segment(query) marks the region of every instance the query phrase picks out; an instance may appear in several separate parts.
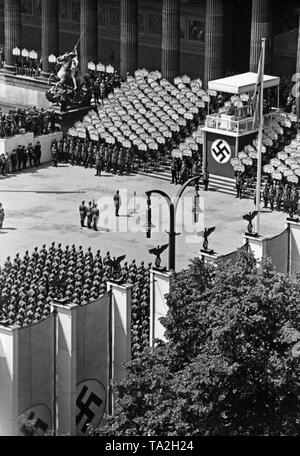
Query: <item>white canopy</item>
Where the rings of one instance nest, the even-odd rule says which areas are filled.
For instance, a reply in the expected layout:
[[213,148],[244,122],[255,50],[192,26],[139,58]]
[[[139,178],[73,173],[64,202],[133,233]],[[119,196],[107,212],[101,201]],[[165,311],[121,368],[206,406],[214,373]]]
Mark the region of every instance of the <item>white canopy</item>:
[[[208,82],[208,89],[214,90],[218,92],[222,92],[234,94],[240,94],[250,92],[254,92],[257,81],[257,73],[251,72],[241,74]],[[264,75],[264,88],[267,88],[279,86],[280,78],[274,76]]]

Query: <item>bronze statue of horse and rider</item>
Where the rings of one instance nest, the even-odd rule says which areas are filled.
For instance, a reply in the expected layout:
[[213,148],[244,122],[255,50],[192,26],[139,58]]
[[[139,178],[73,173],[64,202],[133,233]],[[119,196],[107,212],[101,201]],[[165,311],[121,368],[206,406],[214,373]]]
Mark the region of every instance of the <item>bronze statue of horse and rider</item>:
[[51,102],[60,106],[62,111],[66,111],[68,109],[81,106],[89,106],[92,95],[88,78],[85,76],[83,82],[79,74],[79,65],[77,49],[77,44],[73,51],[65,53],[57,58],[57,62],[60,66],[60,68],[56,75],[52,74],[49,79],[49,84],[53,84],[46,94],[46,98]]

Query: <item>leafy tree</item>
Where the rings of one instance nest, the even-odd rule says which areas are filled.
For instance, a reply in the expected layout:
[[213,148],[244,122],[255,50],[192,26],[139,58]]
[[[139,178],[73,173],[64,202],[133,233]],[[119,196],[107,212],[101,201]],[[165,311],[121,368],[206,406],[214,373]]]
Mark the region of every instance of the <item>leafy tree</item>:
[[221,265],[217,268],[204,266],[199,259],[194,259],[188,269],[172,276],[171,290],[167,298],[169,310],[167,315],[162,321],[166,329],[167,343],[159,342],[155,348],[145,350],[140,357],[128,364],[128,372],[118,389],[114,417],[108,417],[106,427],[93,432],[103,435],[193,436],[198,435],[295,435],[299,433],[300,407],[299,395],[300,387],[295,380],[298,360],[292,356],[292,347],[300,337],[300,284],[295,277],[276,273],[269,260],[264,260],[258,268],[252,254],[241,253],[236,265]]

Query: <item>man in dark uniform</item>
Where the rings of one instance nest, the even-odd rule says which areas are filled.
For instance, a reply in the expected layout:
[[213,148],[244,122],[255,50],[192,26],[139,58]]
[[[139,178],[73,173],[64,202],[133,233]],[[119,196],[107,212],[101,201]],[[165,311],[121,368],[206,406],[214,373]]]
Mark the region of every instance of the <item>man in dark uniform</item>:
[[290,190],[288,184],[286,184],[283,191],[282,198],[284,208],[284,212],[289,212],[290,204]]
[[93,209],[91,200],[88,204],[86,215],[87,215],[87,228],[90,229],[91,229],[92,220],[93,218],[93,213],[92,211]]
[[37,168],[40,164],[41,162],[41,146],[40,141],[37,141],[37,142],[34,148],[34,163]]
[[23,165],[23,169],[27,169],[27,166],[28,154],[25,146],[22,146],[22,157]]
[[119,217],[119,211],[121,204],[121,198],[119,192],[119,190],[117,190],[115,195],[114,196],[115,212],[116,217]]
[[83,165],[86,169],[88,166],[88,160],[89,152],[89,148],[92,147],[92,142],[85,141],[83,145],[83,150],[82,157],[83,161]]
[[282,185],[279,183],[276,188],[276,193],[275,197],[276,201],[276,210],[279,211],[281,210],[282,200],[282,194],[283,192]]
[[176,162],[176,158],[173,158],[171,164],[171,171],[172,179],[171,184],[177,184],[177,175]]
[[17,152],[18,169],[18,171],[20,171],[22,166],[23,161],[23,157],[22,146],[20,145],[18,145]]
[[32,144],[31,142],[28,146],[27,151],[28,155],[29,165],[30,167],[34,167],[33,166],[34,153]]
[[57,144],[55,141],[52,145],[51,154],[52,154],[53,166],[56,167],[57,167],[58,158],[57,155]]
[[236,198],[241,198],[242,181],[241,177],[241,173],[239,171],[236,177]]
[[92,211],[93,223],[93,229],[96,231],[98,231],[97,225],[98,223],[100,213],[99,210],[97,203],[96,205],[95,203]]
[[101,176],[102,164],[102,159],[100,154],[98,151],[96,158],[96,176]]
[[82,201],[82,202],[79,207],[80,221],[82,229],[84,227],[85,227],[84,223],[87,215],[87,209],[85,205],[85,201]]
[[11,158],[10,156],[11,161],[11,165],[12,173],[15,173],[16,172],[17,164],[17,153],[16,149],[14,149],[11,154]]
[[207,191],[208,191],[209,179],[209,172],[207,168],[206,167],[205,173],[204,171],[203,178],[204,190]]
[[269,197],[270,185],[267,183],[264,188],[263,192],[264,208],[267,208],[268,206]]
[[272,213],[274,209],[274,205],[276,194],[276,189],[274,185],[272,185],[269,190],[269,194],[268,197],[270,205],[270,206]]

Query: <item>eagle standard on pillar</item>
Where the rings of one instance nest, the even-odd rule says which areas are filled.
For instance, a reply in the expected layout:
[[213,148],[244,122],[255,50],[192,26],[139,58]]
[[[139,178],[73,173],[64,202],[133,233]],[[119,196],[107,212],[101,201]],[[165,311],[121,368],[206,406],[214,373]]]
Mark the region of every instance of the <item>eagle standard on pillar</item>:
[[162,13],[162,59],[161,68],[163,77],[171,81],[180,74],[180,0],[163,0]]
[[48,59],[49,55],[54,54],[57,58],[59,51],[59,28],[58,5],[58,0],[43,0],[41,4],[42,37],[42,66],[43,70],[42,74],[46,77],[50,75],[51,69],[51,65]]
[[128,71],[131,75],[138,67],[138,0],[121,0],[121,18],[120,41],[120,70],[122,75],[125,75]]
[[81,14],[80,27],[82,38],[80,44],[80,61],[81,75],[88,71],[88,63],[92,61],[92,62],[96,63],[98,60],[98,29],[97,0],[81,0]]
[[18,0],[5,0],[4,7],[4,24],[5,46],[5,69],[8,71],[15,72],[15,58],[12,53],[13,48],[17,47],[22,48],[21,43],[21,2]]
[[224,21],[224,9],[223,0],[206,0],[206,15],[205,38],[205,60],[204,83],[206,88],[209,81],[223,77],[223,61]]

